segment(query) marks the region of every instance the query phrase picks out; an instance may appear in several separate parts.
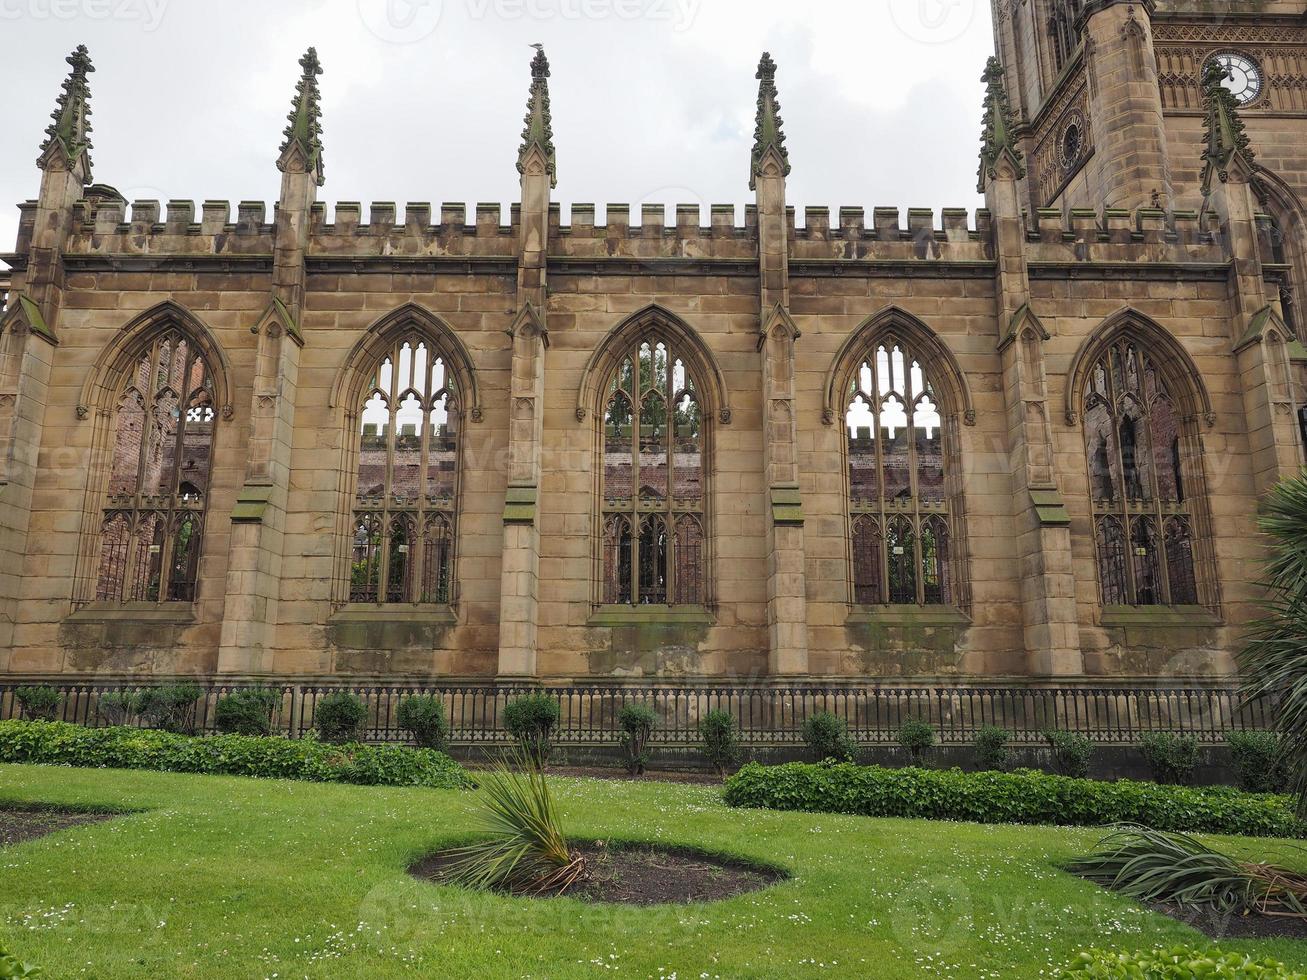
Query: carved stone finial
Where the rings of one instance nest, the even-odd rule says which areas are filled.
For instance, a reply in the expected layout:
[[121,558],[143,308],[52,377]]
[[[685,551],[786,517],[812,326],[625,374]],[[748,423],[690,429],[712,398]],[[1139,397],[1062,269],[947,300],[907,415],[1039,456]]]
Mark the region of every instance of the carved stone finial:
[[1014,126],[1011,107],[1003,82],[1004,70],[998,59],[991,56],[981,77],[986,86],[978,184],[978,189],[983,193],[987,179],[997,178],[1000,161],[1006,158],[1016,178],[1024,177],[1025,173],[1022,154],[1017,146],[1013,133]]
[[518,173],[525,173],[527,159],[532,149],[537,148],[545,160],[545,171],[550,178],[550,187],[556,187],[556,163],[552,129],[548,80],[550,76],[549,64],[541,45],[534,45],[536,52],[531,63],[532,79],[517,165]]
[[46,138],[41,145],[37,166],[44,170],[50,162],[52,153],[57,153],[65,166],[71,169],[81,157],[85,155],[84,183],[91,182],[90,134],[92,129],[89,119],[91,114],[88,75],[95,70],[86,45],[79,45],[66,59],[72,70],[63,82],[56,108],[51,114],[52,121],[45,130]]
[[1254,155],[1233,93],[1221,83],[1229,76],[1226,68],[1213,59],[1204,68],[1202,79],[1207,110],[1201,186],[1205,197],[1210,193],[1214,176],[1224,183],[1228,180],[1232,164],[1241,163],[1246,173],[1251,173]]
[[756,189],[756,179],[760,174],[764,159],[770,151],[779,159],[782,177],[790,174],[790,166],[783,133],[775,82],[776,65],[768,52],[763,52],[756,74],[759,84],[754,141],[751,156],[750,190]]
[[302,71],[296,90],[280,150],[278,168],[285,173],[294,154],[302,155],[305,172],[312,173],[318,186],[324,183],[322,153],[320,95],[317,76],[323,74],[315,47],[310,47],[299,61]]

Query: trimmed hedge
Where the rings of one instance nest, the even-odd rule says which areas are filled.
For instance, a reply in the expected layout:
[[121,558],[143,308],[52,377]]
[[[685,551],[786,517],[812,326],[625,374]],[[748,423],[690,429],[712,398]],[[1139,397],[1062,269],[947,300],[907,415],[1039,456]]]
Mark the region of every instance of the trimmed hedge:
[[1297,820],[1286,797],[1246,793],[1229,787],[1184,787],[1125,780],[1106,782],[1052,775],[1032,770],[964,772],[960,770],[890,769],[842,764],[789,764],[767,767],[751,762],[725,783],[725,800],[733,806],[842,813],[878,817],[904,817],[1001,823],[1099,826],[1119,822],[1132,822],[1163,830],[1198,831],[1256,836],[1307,837],[1307,824]]
[[1215,977],[1240,978],[1244,980],[1271,980],[1275,978],[1300,978],[1305,975],[1272,958],[1254,959],[1250,953],[1227,953],[1214,949],[1202,952],[1185,946],[1142,952],[1111,952],[1095,949],[1083,951],[1067,966],[1058,970],[1053,976],[1089,980],[1198,980]]
[[60,722],[0,721],[0,762],[64,765],[81,767],[135,769],[375,785],[461,788],[473,785],[465,770],[442,752],[389,745],[375,746],[358,744],[332,745],[306,739],[233,735],[200,737],[126,727],[92,729]]

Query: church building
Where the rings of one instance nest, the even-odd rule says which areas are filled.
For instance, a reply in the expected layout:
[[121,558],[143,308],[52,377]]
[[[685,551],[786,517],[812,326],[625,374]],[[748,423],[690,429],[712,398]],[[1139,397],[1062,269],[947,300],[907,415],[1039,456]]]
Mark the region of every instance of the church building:
[[91,175],[91,54],[78,47],[48,128],[0,295],[0,680],[424,684],[870,684],[1134,685],[1230,679],[1243,632],[1260,611],[1258,498],[1304,466],[1307,244],[1307,10],[1304,0],[1203,4],[1174,0],[993,0],[997,56],[985,66],[978,178],[984,209],[791,208],[778,65],[761,56],[752,158],[739,160],[743,223],[733,206],[571,205],[568,224],[551,193],[568,149],[552,136],[547,56],[531,60],[517,204],[325,203],[320,84],[331,84],[312,48],[304,56],[280,155],[277,202],[127,200]]

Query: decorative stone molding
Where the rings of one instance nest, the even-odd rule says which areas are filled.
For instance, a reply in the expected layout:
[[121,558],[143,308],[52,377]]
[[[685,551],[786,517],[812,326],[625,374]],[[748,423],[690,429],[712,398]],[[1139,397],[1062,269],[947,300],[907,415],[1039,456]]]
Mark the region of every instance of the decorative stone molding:
[[629,316],[612,328],[588,360],[581,377],[575,414],[578,422],[584,422],[599,396],[599,388],[616,367],[620,352],[646,334],[662,333],[680,344],[680,354],[690,360],[689,369],[705,390],[698,393],[704,402],[705,414],[716,414],[723,426],[731,423],[731,410],[725,376],[715,356],[697,331],[679,316],[658,304],[649,304]]
[[122,327],[98,355],[82,387],[76,409],[78,419],[86,419],[92,406],[104,408],[113,397],[119,380],[159,333],[175,327],[181,330],[205,357],[211,373],[214,386],[214,402],[224,420],[229,420],[233,415],[230,393],[232,372],[229,359],[214,333],[199,317],[174,300],[169,299],[139,314]]
[[942,414],[961,418],[966,426],[974,426],[976,414],[966,376],[955,356],[932,329],[918,318],[896,306],[890,306],[864,320],[845,340],[828,371],[824,388],[823,424],[832,425],[845,411],[841,403],[848,380],[873,343],[900,336],[910,342],[912,347],[926,357],[929,363],[923,365],[942,383],[939,394]]

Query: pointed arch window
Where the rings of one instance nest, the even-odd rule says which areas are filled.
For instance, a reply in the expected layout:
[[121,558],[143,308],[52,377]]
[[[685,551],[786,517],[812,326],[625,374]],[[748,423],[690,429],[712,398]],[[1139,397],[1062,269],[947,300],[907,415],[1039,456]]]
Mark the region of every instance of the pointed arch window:
[[1192,491],[1185,476],[1186,426],[1157,362],[1141,343],[1127,335],[1115,339],[1088,369],[1084,392],[1084,428],[1100,593],[1103,605],[1194,605],[1199,603],[1194,553],[1194,521]]
[[371,372],[357,412],[354,501],[350,537],[348,600],[356,604],[448,604],[455,600],[454,571],[459,473],[461,404],[459,388],[447,355],[416,329],[396,339]]
[[122,384],[113,412],[110,474],[102,521],[94,598],[100,602],[190,602],[195,599],[209,492],[215,413],[214,377],[204,356],[186,334],[176,329],[162,332],[132,364]]
[[861,605],[928,605],[957,603],[956,568],[953,558],[954,506],[946,485],[953,466],[947,446],[946,419],[941,412],[939,395],[924,359],[910,343],[891,337],[874,344],[857,365],[847,386],[845,415],[854,603]]
[[697,605],[706,602],[705,541],[705,446],[708,422],[700,390],[688,362],[673,340],[656,333],[646,333],[624,344],[616,359],[617,366],[602,389],[604,401],[601,422],[601,603],[612,605]]

